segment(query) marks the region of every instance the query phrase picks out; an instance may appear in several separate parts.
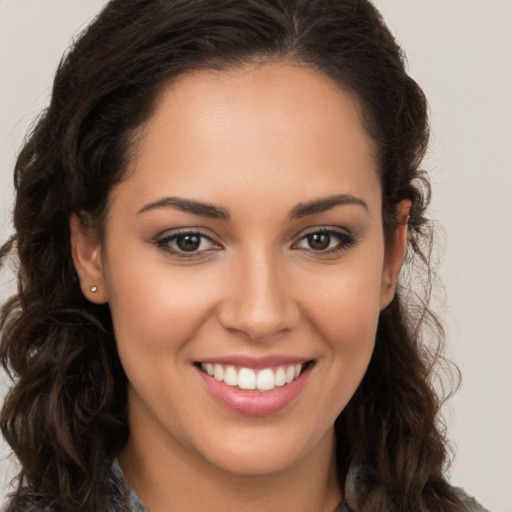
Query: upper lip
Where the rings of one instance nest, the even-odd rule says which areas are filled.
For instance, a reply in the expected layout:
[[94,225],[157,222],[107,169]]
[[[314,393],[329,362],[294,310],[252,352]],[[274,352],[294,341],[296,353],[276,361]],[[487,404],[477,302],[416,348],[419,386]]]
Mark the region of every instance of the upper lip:
[[303,364],[313,359],[301,356],[283,355],[276,354],[259,357],[239,354],[241,355],[229,355],[212,357],[198,360],[197,363],[214,364],[228,365],[256,369],[261,369],[282,366],[297,364]]

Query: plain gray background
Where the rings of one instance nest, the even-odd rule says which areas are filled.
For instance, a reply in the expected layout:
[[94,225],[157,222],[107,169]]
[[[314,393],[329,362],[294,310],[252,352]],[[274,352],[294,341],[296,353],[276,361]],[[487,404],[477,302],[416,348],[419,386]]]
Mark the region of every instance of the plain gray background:
[[[512,482],[512,206],[512,0],[375,0],[407,54],[410,72],[424,89],[430,102],[433,140],[425,167],[430,170],[434,189],[432,217],[444,227],[440,273],[446,297],[440,299],[440,312],[446,326],[448,353],[464,373],[462,386],[444,410],[456,456],[450,472],[452,481],[466,489],[494,512],[512,512],[511,486]],[[39,111],[47,102],[54,70],[73,34],[85,25],[104,4],[104,0],[0,0],[0,240],[5,240],[10,232],[10,213],[13,201],[12,170],[14,159],[26,131]],[[8,461],[2,460],[9,452],[0,442],[0,503],[2,499],[2,486],[12,472]],[[0,298],[5,299],[12,288],[12,275],[4,271],[1,280]],[[0,373],[0,396],[7,383]]]

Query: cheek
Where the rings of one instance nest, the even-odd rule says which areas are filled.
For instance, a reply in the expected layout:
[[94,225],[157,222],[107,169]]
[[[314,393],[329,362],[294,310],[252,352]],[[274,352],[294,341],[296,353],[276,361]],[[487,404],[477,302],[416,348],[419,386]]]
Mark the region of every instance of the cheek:
[[308,305],[303,308],[309,312],[309,323],[314,327],[316,336],[319,336],[324,348],[323,355],[319,360],[324,375],[320,387],[315,390],[317,398],[316,406],[321,413],[329,421],[333,422],[351,399],[364,376],[374,350],[376,333],[380,310],[380,273],[367,267],[358,269],[353,266],[345,273],[342,268],[336,278],[332,277],[324,287],[317,286],[314,293],[309,294]]
[[203,270],[198,269],[193,273],[177,270],[164,264],[142,258],[135,262],[119,255],[113,259],[116,263],[109,274],[109,302],[112,313],[115,332],[120,351],[127,350],[139,351],[149,348],[158,358],[158,352],[171,349],[178,351],[197,328],[208,317],[211,307],[214,285],[206,277]]
[[[120,256],[113,260],[117,263],[110,273],[109,300],[119,356],[134,393],[145,407],[161,413],[161,404],[175,404],[171,409],[180,406],[183,396],[179,383],[186,381],[190,351],[195,347],[193,341],[197,330],[210,318],[213,290],[204,284],[207,280],[200,269],[193,273],[171,269],[168,265],[142,258],[136,264]],[[167,418],[170,425],[176,420]]]
[[357,385],[366,370],[370,358],[373,351],[379,314],[379,305],[378,296],[372,298],[363,286],[356,289],[352,287],[344,289],[348,293],[343,293],[343,287],[338,287],[336,291],[332,291],[329,299],[319,302],[312,320],[330,353],[332,365],[338,369],[337,374],[351,387]]
[[373,254],[357,254],[343,265],[333,268],[323,270],[324,275],[318,273],[305,283],[305,287],[309,292],[304,289],[302,295],[307,301],[304,310],[309,312],[312,322],[332,346],[333,350],[341,349],[346,350],[354,349],[356,351],[363,345],[373,344],[380,311],[380,304],[382,273],[382,264],[381,251],[377,249]]

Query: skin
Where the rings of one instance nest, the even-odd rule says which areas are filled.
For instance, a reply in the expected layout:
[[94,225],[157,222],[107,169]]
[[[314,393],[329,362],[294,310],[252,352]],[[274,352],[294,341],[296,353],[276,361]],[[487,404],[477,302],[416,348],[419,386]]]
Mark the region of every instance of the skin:
[[[103,236],[85,229],[74,215],[71,220],[73,256],[85,296],[95,303],[109,302],[120,356],[129,381],[130,440],[118,458],[128,481],[152,512],[174,509],[196,511],[216,509],[226,511],[255,510],[332,511],[343,498],[336,479],[333,423],[354,393],[365,372],[373,350],[379,313],[392,299],[406,243],[406,222],[396,230],[394,242],[384,244],[381,210],[381,189],[373,155],[373,144],[361,123],[358,102],[319,72],[281,62],[222,72],[204,70],[181,76],[165,89],[151,118],[141,131],[128,177],[113,189]],[[230,410],[212,397],[198,376],[196,361],[233,354],[298,356],[315,361],[303,390],[291,404],[274,414],[253,417]],[[171,196],[211,204],[229,214],[229,218],[214,218],[156,202]],[[178,228],[206,234],[197,252],[182,254],[172,236]],[[358,201],[325,206],[323,211],[292,217],[301,204],[343,194]],[[306,236],[321,229],[337,231],[327,235],[329,250],[318,250]],[[410,204],[406,200],[398,205],[398,216],[405,221]]]

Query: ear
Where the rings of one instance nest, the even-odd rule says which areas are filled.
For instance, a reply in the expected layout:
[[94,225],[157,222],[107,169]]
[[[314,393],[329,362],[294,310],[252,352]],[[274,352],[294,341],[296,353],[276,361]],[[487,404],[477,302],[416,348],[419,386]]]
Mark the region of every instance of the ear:
[[381,287],[381,299],[380,304],[381,310],[386,308],[392,300],[394,296],[399,273],[401,268],[406,249],[407,241],[409,212],[411,207],[411,200],[402,200],[397,205],[395,214],[399,224],[395,229],[391,240],[386,244]]
[[103,269],[102,250],[102,239],[97,230],[86,226],[84,224],[77,214],[73,213],[70,218],[71,246],[73,263],[79,278],[83,295],[90,301],[97,304],[107,303],[108,299]]

